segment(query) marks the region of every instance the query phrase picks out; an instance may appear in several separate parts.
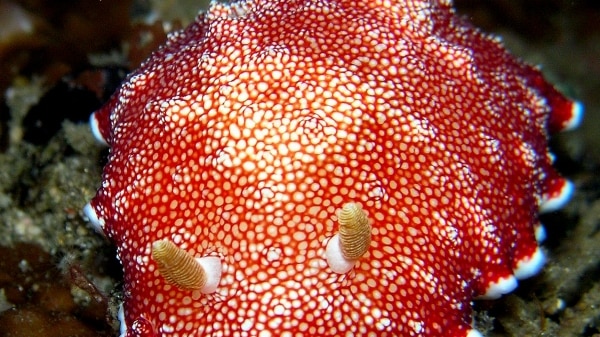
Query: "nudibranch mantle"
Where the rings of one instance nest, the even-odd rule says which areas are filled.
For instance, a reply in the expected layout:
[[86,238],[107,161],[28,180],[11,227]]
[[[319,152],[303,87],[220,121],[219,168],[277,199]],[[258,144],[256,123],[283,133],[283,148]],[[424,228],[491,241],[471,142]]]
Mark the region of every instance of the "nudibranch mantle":
[[252,0],[224,4],[215,2],[186,29],[170,34],[168,42],[132,74],[105,106],[90,116],[94,135],[110,146],[109,160],[104,169],[101,187],[84,211],[94,225],[115,243],[124,271],[123,334],[127,336],[338,336],[343,335],[404,336],[481,336],[472,325],[471,301],[476,298],[495,298],[516,288],[517,279],[532,276],[543,266],[544,254],[537,244],[544,234],[537,213],[561,208],[573,191],[572,184],[555,173],[547,144],[550,133],[575,127],[581,117],[581,105],[562,96],[536,69],[511,56],[497,39],[478,31],[454,13],[451,1],[388,0]]

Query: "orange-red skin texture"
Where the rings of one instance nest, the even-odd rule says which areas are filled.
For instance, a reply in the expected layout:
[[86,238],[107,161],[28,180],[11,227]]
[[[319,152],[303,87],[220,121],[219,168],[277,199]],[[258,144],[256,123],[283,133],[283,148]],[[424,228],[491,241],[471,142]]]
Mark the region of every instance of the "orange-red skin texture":
[[[127,336],[278,336],[285,332],[300,336],[376,335],[381,336],[466,336],[471,330],[471,301],[497,282],[507,278],[539,250],[534,234],[539,206],[556,195],[565,181],[554,171],[547,147],[549,132],[560,131],[571,117],[572,103],[544,81],[539,71],[506,53],[499,40],[482,33],[454,14],[449,1],[287,1],[246,1],[233,6],[215,5],[185,30],[171,35],[167,44],[150,57],[95,116],[101,134],[111,148],[101,187],[91,203],[107,235],[116,245],[124,270],[124,306]],[[166,238],[194,256],[220,256],[224,272],[216,292],[208,295],[175,287],[164,280],[151,257],[151,244]],[[336,212],[347,202],[356,202],[366,211],[373,227],[370,249],[346,275],[331,272],[323,256],[327,241],[338,231]]]

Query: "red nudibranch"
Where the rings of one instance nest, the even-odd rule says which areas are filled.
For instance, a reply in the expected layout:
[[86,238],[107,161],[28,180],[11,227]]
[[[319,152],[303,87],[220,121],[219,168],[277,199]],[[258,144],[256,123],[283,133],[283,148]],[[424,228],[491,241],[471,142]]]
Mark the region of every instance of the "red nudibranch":
[[521,62],[504,50],[499,40],[476,30],[453,12],[451,0],[252,0],[224,4],[215,2],[186,29],[171,34],[167,43],[134,72],[110,101],[90,118],[95,135],[112,147],[100,190],[84,209],[89,219],[115,243],[124,269],[123,335],[132,336],[481,336],[472,325],[471,301],[476,298],[495,298],[516,288],[517,279],[531,276],[541,268],[545,257],[538,245],[544,234],[537,213],[561,208],[572,192],[572,184],[555,173],[547,144],[549,133],[575,127],[581,117],[581,104],[568,100],[543,79],[538,69]]

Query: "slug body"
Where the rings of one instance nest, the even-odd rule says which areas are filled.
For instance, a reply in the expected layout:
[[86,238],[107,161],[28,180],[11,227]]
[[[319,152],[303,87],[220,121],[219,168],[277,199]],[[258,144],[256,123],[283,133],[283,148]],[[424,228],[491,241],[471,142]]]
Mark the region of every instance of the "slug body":
[[537,212],[562,207],[572,191],[572,184],[555,173],[547,145],[550,133],[575,127],[581,115],[580,105],[567,99],[543,79],[539,71],[511,56],[497,39],[482,33],[454,14],[451,1],[295,0],[254,0],[225,4],[215,3],[188,28],[170,35],[168,42],[131,75],[110,101],[90,118],[94,134],[111,148],[100,189],[84,210],[93,223],[115,243],[124,269],[124,336],[138,336],[481,336],[472,325],[471,301],[476,298],[494,298],[511,291],[520,279],[537,273],[545,259],[537,241],[544,235]]

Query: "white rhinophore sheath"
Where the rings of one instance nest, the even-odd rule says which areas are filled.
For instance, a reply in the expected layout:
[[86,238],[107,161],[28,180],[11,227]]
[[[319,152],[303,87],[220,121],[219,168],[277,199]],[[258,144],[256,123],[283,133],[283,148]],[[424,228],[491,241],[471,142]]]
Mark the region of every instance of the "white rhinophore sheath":
[[205,256],[207,257],[196,258],[196,261],[201,265],[205,272],[207,277],[206,284],[200,290],[202,293],[207,294],[215,292],[219,284],[222,272],[222,266],[220,258],[215,256]]
[[351,270],[355,266],[356,261],[347,260],[343,255],[342,250],[340,244],[340,238],[339,233],[330,238],[327,244],[325,254],[327,262],[332,271],[338,273],[343,274]]

